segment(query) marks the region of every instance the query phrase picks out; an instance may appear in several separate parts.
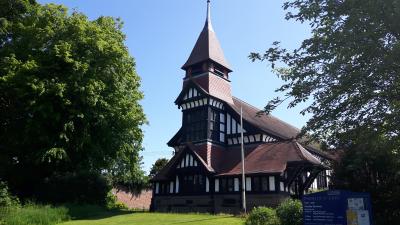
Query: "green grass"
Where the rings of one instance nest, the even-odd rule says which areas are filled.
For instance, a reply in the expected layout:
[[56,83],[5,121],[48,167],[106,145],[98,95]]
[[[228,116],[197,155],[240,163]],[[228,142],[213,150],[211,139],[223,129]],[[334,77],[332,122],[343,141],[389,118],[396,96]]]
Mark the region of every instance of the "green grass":
[[0,208],[0,224],[11,225],[53,225],[69,219],[68,213],[68,209],[64,207],[56,207],[40,205],[28,204],[30,205],[25,205],[21,207]]
[[157,213],[153,213],[131,212],[131,213],[120,215],[115,215],[110,217],[106,217],[102,218],[98,216],[90,219],[76,220],[70,221],[61,224],[63,225],[129,225],[242,225],[244,221],[243,219],[229,215],[219,215],[197,214],[177,214]]
[[229,215],[190,214],[155,213],[129,211],[117,209],[109,210],[104,207],[92,205],[83,205],[69,204],[59,207],[48,206],[42,205],[31,204],[20,207],[0,208],[0,225],[53,225],[57,224],[68,225],[131,225],[214,225],[242,225],[244,221],[243,219]]

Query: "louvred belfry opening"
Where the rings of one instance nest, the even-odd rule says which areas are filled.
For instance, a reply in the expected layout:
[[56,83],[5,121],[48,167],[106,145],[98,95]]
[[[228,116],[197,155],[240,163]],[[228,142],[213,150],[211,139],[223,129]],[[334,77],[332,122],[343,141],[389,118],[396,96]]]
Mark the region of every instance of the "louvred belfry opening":
[[211,21],[210,2],[208,2],[206,22],[188,59],[182,67],[186,72],[184,82],[184,86],[188,80],[193,80],[203,88],[210,94],[222,100],[232,103],[231,85],[229,79],[229,73],[232,71],[225,57],[218,39],[213,29]]

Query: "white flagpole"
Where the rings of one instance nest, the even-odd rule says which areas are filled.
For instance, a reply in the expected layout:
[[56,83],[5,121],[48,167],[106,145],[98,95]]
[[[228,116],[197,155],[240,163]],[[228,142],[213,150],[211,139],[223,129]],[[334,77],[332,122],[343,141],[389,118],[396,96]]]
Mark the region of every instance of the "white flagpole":
[[245,181],[245,175],[244,158],[244,145],[243,128],[243,110],[241,105],[240,123],[241,125],[241,131],[240,129],[241,135],[241,153],[242,171],[242,208],[244,213],[246,213],[246,199],[245,186],[246,188]]

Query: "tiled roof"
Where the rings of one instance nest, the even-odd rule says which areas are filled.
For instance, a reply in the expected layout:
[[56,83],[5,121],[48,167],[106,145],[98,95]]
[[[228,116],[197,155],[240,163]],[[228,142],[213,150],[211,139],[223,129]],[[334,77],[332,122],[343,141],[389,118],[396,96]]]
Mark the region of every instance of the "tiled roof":
[[231,71],[230,67],[225,57],[222,49],[218,39],[212,27],[211,21],[209,13],[209,8],[208,11],[208,16],[203,29],[199,36],[197,41],[186,63],[182,66],[182,70],[188,68],[188,67],[207,60],[211,60],[221,65],[227,69]]
[[[294,140],[270,143],[246,145],[244,150],[245,156],[245,174],[252,174],[283,173],[290,163],[301,163],[305,165],[324,167],[321,161],[315,157],[299,143]],[[155,181],[168,180],[170,175],[182,154],[188,151],[192,153],[200,162],[207,171],[218,176],[224,176],[237,175],[241,174],[241,150],[240,146],[224,148],[220,148],[210,151],[211,162],[212,166],[207,163],[207,150],[204,152],[196,146],[190,143],[186,143],[186,151],[184,150],[178,151],[177,153],[168,163],[151,181]]]
[[260,114],[261,110],[233,96],[233,104],[229,104],[235,111],[237,113],[240,115],[241,107],[243,108],[243,116],[244,120],[270,134],[274,135],[283,139],[290,139],[295,138],[300,133],[299,129],[271,115],[267,115],[263,113]]
[[[245,147],[245,174],[270,173],[280,173],[285,171],[288,163],[298,162],[316,166],[322,166],[321,162],[299,144],[294,141],[284,141],[286,142],[268,143],[258,145],[248,146]],[[228,154],[218,160],[219,161],[218,166],[213,167],[218,167],[217,174],[221,176],[228,175],[236,175],[241,174],[241,152],[240,147],[233,147],[227,149]]]

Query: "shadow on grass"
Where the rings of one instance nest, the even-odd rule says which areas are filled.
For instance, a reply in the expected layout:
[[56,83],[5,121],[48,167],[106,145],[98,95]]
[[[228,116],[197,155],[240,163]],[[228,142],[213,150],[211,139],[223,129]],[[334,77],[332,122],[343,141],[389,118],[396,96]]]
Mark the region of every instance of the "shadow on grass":
[[135,213],[135,211],[126,210],[122,209],[108,209],[104,207],[95,205],[74,205],[76,204],[70,205],[68,204],[64,206],[68,209],[68,213],[72,220],[92,220],[103,219],[116,216],[130,214]]

